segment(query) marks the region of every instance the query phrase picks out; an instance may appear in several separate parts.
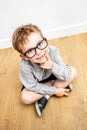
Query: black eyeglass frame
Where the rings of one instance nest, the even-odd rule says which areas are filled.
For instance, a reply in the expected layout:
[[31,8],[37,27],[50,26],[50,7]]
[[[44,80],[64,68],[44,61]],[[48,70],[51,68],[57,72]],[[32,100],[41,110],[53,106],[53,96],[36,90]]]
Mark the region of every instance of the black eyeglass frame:
[[[40,51],[41,50],[45,49],[48,45],[47,39],[43,37],[43,40],[42,40],[38,42],[36,47],[29,49],[24,53],[22,54],[25,56],[29,58],[31,58],[35,56],[36,55],[36,51],[37,47]],[[32,50],[30,49],[35,49],[35,54],[31,57],[29,57],[25,54],[30,50]],[[44,41],[46,41],[47,45],[42,49],[38,48],[38,46],[42,41],[46,40]]]

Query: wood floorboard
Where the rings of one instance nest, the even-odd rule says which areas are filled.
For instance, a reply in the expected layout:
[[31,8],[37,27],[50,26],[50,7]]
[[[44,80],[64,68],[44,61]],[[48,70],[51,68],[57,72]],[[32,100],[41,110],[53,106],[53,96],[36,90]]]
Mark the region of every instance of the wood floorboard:
[[71,92],[69,97],[66,97],[58,98],[54,96],[50,98],[41,118],[39,118],[36,114],[34,104],[30,105],[23,105],[20,99],[20,93],[21,83],[18,75],[18,71],[20,62],[20,58],[19,55],[13,48],[3,49],[0,50],[0,130],[54,130],[87,130],[87,58],[86,60],[87,54],[87,33],[82,33],[84,34],[80,34],[67,37],[53,39],[49,40],[49,44],[54,45],[59,48],[59,51],[65,63],[70,65],[76,67],[77,69],[78,74],[76,78],[72,83],[74,87],[73,91]]

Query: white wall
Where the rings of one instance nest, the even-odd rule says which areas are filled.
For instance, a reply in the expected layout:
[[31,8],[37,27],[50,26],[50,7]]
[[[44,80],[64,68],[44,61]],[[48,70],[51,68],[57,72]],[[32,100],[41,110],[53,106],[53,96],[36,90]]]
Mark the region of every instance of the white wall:
[[79,33],[86,32],[87,32],[87,0],[42,0],[13,0],[2,0],[2,1],[0,0],[0,48],[4,48],[12,46],[11,45],[11,39],[12,33],[16,27],[22,25],[22,24],[31,23],[38,25],[42,30],[45,36],[47,36],[48,39],[58,37],[66,36]]

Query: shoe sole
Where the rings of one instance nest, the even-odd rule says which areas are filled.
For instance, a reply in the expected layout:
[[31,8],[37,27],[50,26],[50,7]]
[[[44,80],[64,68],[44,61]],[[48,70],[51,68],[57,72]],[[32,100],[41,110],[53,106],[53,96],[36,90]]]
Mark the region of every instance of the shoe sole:
[[42,113],[41,114],[40,110],[38,106],[38,103],[36,101],[35,105],[36,111],[39,117],[41,117]]
[[72,91],[73,87],[73,85],[72,84],[68,85],[70,86],[70,91]]
[[73,87],[72,84],[70,84],[65,88],[68,89],[70,90],[68,91],[72,91]]

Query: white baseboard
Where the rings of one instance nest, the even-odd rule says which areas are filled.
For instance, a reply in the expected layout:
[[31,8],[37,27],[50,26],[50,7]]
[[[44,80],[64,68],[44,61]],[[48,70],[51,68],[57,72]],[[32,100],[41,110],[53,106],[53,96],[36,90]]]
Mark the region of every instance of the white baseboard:
[[[58,28],[51,29],[46,31],[43,31],[45,36],[49,39],[57,38],[67,36],[78,34],[87,32],[87,22],[82,23],[73,25],[65,26]],[[11,39],[3,39],[5,40],[0,40],[0,49],[12,47],[12,44]]]
[[0,49],[8,48],[12,47],[12,44],[11,39],[3,39],[5,40],[0,40]]
[[78,34],[87,32],[87,22],[82,23],[73,25],[64,26],[59,28],[49,30],[44,32],[45,36],[49,39],[57,38],[67,36]]

